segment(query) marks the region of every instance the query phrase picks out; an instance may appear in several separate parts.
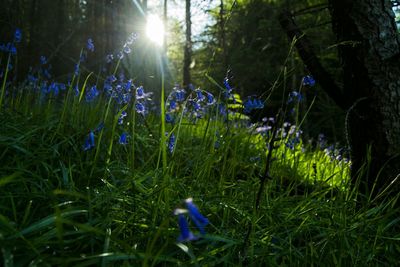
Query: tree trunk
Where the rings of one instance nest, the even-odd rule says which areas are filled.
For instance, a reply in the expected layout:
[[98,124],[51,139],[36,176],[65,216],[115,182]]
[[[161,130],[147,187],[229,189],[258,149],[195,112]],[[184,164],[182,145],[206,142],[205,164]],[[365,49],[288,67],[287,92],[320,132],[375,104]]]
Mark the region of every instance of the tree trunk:
[[191,83],[190,68],[192,52],[191,30],[191,18],[190,7],[191,5],[190,0],[186,0],[186,14],[185,18],[186,26],[186,41],[184,49],[184,56],[183,77],[183,86],[186,87]]
[[220,0],[220,7],[219,18],[220,38],[220,47],[222,48],[223,68],[225,70],[229,69],[228,68],[228,63],[227,48],[226,43],[225,24],[225,15],[224,0]]
[[338,106],[347,111],[346,122],[346,134],[348,139],[352,163],[352,181],[356,183],[359,177],[361,183],[360,192],[366,195],[375,196],[393,182],[400,177],[400,63],[400,41],[390,0],[329,0],[333,26],[333,30],[337,37],[337,42],[343,70],[343,90],[338,87],[327,71],[323,68],[315,54],[310,42],[295,23],[291,13],[283,12],[280,16],[280,22],[291,40],[297,38],[295,45],[300,56],[317,81]]
[[[347,98],[351,101],[352,105],[348,111],[347,127],[351,150],[353,178],[357,176],[360,169],[364,167],[365,172],[360,174],[364,185],[365,193],[370,193],[376,183],[373,195],[382,190],[400,174],[400,42],[390,0],[329,0],[333,26],[333,30],[337,37],[339,51],[343,68],[344,90]],[[369,157],[369,166],[362,166]]]
[[143,0],[142,3],[142,7],[144,14],[147,14],[148,5],[147,0]]
[[[166,33],[168,30],[168,17],[167,19],[168,11],[168,7],[167,0],[164,0],[163,13],[163,20],[165,31]],[[166,34],[164,34],[163,46],[163,50],[166,55],[167,52],[167,43]]]

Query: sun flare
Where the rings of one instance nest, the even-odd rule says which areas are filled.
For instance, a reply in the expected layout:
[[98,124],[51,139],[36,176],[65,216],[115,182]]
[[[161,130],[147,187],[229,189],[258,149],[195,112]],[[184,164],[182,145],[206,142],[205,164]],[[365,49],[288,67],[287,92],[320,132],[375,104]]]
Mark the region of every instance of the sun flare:
[[160,46],[163,44],[165,31],[164,33],[164,25],[162,21],[158,16],[154,15],[150,15],[147,19],[146,32],[147,37],[152,41],[158,45]]

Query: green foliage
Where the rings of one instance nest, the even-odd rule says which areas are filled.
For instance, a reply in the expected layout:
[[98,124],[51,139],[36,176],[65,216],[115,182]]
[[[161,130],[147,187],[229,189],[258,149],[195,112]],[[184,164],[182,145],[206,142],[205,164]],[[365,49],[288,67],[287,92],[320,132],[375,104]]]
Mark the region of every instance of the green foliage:
[[[167,172],[157,167],[159,150],[158,117],[146,117],[148,127],[144,127],[144,119],[127,117],[134,126],[130,145],[118,145],[114,129],[117,116],[106,115],[109,103],[104,100],[96,105],[75,103],[72,98],[60,105],[51,99],[43,103],[32,94],[20,98],[14,109],[2,108],[0,115],[1,130],[0,135],[0,243],[4,266],[52,265],[77,266],[100,265],[104,266],[195,265],[219,265],[234,266],[241,262],[245,265],[295,265],[393,265],[400,249],[399,244],[397,209],[392,207],[393,199],[377,205],[370,203],[361,208],[355,204],[356,191],[348,188],[348,166],[330,158],[322,151],[298,143],[293,150],[286,147],[283,135],[274,150],[272,167],[258,213],[254,211],[255,194],[265,165],[266,139],[248,129],[235,126],[241,121],[202,120],[195,123],[185,120],[169,130],[178,135],[174,153],[168,155]],[[192,243],[175,243],[179,231],[171,211],[189,196],[193,197],[199,207],[211,222],[206,235]],[[103,114],[105,128],[96,135],[96,149],[82,152],[82,143],[89,129],[95,128],[99,122],[99,114]],[[250,228],[248,243],[242,243]]]

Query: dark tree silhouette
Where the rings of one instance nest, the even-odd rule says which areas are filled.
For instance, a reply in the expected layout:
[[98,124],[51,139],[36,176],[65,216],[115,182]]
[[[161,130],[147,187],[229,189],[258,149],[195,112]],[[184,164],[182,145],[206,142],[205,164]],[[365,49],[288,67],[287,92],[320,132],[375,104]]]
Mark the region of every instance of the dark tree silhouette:
[[280,17],[281,24],[290,38],[297,37],[296,47],[301,57],[309,69],[315,76],[325,91],[330,95],[337,105],[347,111],[346,125],[349,144],[351,152],[353,181],[360,177],[363,184],[360,189],[362,193],[375,195],[397,179],[400,173],[400,41],[391,2],[390,0],[329,0],[329,7],[332,18],[333,30],[337,38],[337,45],[342,63],[343,83],[343,88],[339,88],[329,74],[325,71],[315,55],[310,43],[294,22],[289,12],[283,12]]

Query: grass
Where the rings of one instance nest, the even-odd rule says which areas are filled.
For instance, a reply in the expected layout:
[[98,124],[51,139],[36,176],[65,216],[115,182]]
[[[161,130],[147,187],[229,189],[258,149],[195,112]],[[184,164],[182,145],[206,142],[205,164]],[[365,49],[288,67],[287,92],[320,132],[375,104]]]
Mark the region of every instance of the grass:
[[[379,203],[369,201],[361,202],[356,188],[349,185],[349,164],[344,161],[333,159],[320,148],[299,139],[292,149],[287,146],[289,137],[280,131],[272,149],[271,161],[267,162],[266,145],[271,137],[257,134],[255,128],[242,127],[242,119],[225,120],[213,109],[196,123],[177,112],[175,125],[161,125],[159,116],[150,114],[145,117],[135,112],[135,104],[120,105],[101,94],[94,102],[86,103],[83,97],[88,88],[89,76],[80,87],[81,94],[74,98],[71,86],[58,96],[51,93],[45,96],[30,86],[6,87],[3,81],[2,92],[6,92],[0,112],[0,243],[3,266],[287,266],[396,266],[400,247],[398,208],[393,206],[398,198],[390,198]],[[210,222],[206,229],[207,233],[196,241],[177,243],[179,230],[173,209],[184,206],[183,200],[192,196],[195,203]],[[262,191],[259,208],[255,207],[257,191],[267,163],[270,168],[269,176]],[[95,136],[95,146],[83,152],[83,143],[91,131]],[[172,132],[177,137],[173,152],[166,154],[166,144]],[[130,134],[127,145],[118,144],[119,136],[124,131]],[[117,123],[123,110],[129,112],[123,125]],[[198,235],[193,224],[190,228]],[[169,134],[164,136],[164,126]],[[103,122],[105,128],[97,128]]]

